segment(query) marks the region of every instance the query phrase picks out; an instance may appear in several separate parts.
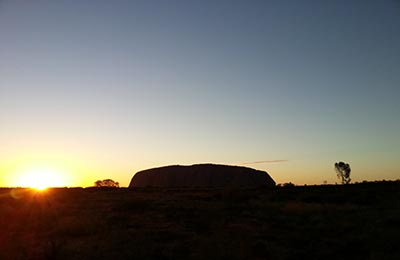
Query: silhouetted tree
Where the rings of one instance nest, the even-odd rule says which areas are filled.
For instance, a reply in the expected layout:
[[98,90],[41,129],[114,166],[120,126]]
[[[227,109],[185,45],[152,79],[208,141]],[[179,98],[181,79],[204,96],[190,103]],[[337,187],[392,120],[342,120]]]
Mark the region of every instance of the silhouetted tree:
[[347,163],[341,161],[337,163],[336,162],[334,166],[337,173],[338,178],[341,179],[343,185],[344,184],[349,184],[351,180],[350,178],[350,174],[351,170],[350,165]]
[[109,179],[105,179],[103,180],[98,180],[94,183],[96,187],[117,187],[117,188],[119,187],[119,183],[114,181],[115,180]]
[[294,187],[295,185],[293,183],[289,182],[290,183],[285,183],[281,186],[286,187]]

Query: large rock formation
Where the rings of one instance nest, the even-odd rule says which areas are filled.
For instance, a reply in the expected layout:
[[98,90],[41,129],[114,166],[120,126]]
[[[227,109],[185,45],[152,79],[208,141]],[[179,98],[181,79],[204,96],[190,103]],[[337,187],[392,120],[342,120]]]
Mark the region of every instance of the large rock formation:
[[186,166],[182,166],[176,165],[150,169],[138,172],[133,177],[129,186],[130,188],[137,187],[238,187],[275,186],[275,181],[269,176],[267,172],[245,167],[209,164],[196,164],[198,165]]

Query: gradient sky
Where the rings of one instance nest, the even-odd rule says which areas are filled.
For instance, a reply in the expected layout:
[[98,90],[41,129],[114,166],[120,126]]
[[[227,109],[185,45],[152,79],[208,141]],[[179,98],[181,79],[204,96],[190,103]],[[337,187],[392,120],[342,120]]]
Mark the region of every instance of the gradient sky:
[[22,172],[42,168],[57,169],[68,176],[67,186],[91,186],[97,179],[112,178],[127,187],[133,174],[143,169],[171,164],[215,163],[244,165],[268,171],[277,183],[315,184],[339,182],[333,169],[333,163],[342,160],[351,164],[353,181],[400,179],[400,2],[392,0],[382,1],[244,1],[233,0],[191,1],[165,1],[37,0],[2,0],[0,4],[0,186],[13,186]]

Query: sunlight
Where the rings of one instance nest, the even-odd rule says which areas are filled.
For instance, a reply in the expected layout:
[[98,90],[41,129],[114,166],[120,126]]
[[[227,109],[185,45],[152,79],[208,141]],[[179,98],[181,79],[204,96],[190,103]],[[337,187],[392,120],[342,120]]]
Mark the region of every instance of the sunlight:
[[66,186],[65,175],[60,171],[49,169],[33,169],[25,171],[21,174],[18,180],[18,186],[23,187],[28,187],[33,188],[37,190],[42,191],[50,187],[59,187]]

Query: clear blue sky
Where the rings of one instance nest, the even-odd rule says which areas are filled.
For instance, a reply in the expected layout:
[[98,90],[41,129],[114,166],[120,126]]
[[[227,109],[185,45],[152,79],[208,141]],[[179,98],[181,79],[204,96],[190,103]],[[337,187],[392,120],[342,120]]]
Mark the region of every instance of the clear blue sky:
[[[334,161],[344,160],[353,167],[352,178],[356,180],[400,179],[400,2],[392,0],[382,1],[165,1],[105,1],[76,0],[54,1],[2,0],[0,6],[0,170],[3,176],[17,174],[18,169],[32,165],[57,165],[76,177],[69,185],[86,186],[100,178],[113,178],[126,187],[134,172],[147,168],[170,164],[187,164],[207,162],[244,165],[268,171],[277,182],[312,183],[339,182],[333,170]],[[285,160],[285,162],[246,164],[251,162]],[[0,185],[14,185],[4,177]]]

